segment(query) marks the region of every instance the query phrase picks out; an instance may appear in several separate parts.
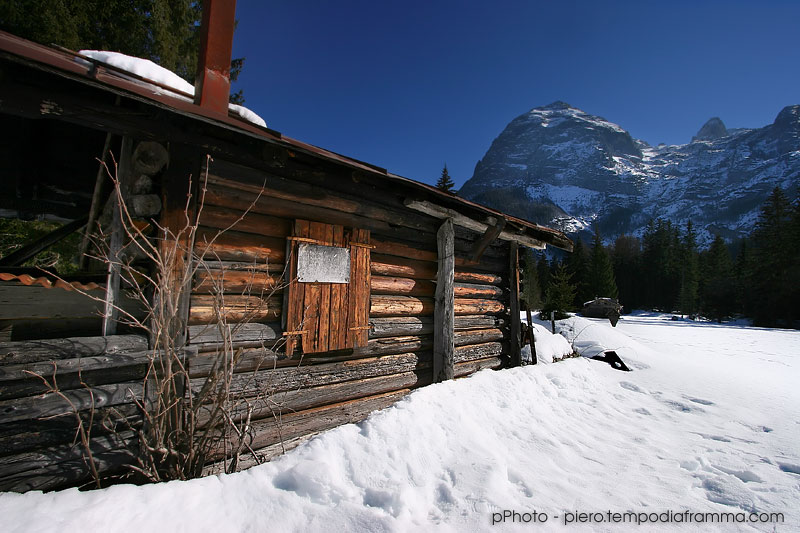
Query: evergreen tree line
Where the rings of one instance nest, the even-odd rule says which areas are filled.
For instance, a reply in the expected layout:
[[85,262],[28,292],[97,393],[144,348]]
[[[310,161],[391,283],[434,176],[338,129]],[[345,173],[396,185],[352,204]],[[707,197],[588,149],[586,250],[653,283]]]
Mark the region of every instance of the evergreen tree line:
[[702,315],[719,321],[737,315],[750,316],[756,325],[800,328],[800,195],[793,204],[782,189],[776,188],[764,203],[755,227],[749,237],[730,245],[718,234],[707,248],[700,250],[691,220],[681,228],[664,219],[650,220],[642,238],[622,234],[611,246],[605,246],[597,229],[589,245],[577,239],[572,253],[563,258],[549,261],[546,256],[529,251],[525,257],[523,279],[523,298],[532,309],[567,311],[579,310],[584,303],[598,297],[618,298],[625,309],[651,309],[691,316]]
[[[24,38],[47,45],[57,45],[73,50],[89,49],[114,51],[151,60],[192,83],[195,77],[199,47],[199,29],[202,16],[202,2],[195,0],[4,0],[0,5],[0,29]],[[235,58],[231,65],[231,82],[236,80],[243,66],[244,58]],[[241,90],[231,94],[231,103],[244,104],[244,98]]]

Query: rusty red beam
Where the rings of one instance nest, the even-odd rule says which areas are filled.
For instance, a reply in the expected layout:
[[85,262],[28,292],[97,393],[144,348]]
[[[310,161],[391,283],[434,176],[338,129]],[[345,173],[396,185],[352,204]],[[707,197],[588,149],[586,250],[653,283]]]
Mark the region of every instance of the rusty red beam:
[[195,103],[208,110],[216,112],[227,116],[230,90],[230,71],[233,36],[235,21],[235,0],[203,0],[203,14],[201,26],[201,39],[197,73],[195,83]]

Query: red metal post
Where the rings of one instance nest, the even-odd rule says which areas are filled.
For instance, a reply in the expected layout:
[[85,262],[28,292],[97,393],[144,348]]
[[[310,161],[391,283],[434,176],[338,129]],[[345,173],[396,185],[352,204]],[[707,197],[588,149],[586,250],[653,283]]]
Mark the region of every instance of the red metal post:
[[235,0],[204,0],[201,30],[201,41],[197,73],[195,83],[195,103],[206,109],[227,115],[230,90],[230,70],[233,36],[235,21]]

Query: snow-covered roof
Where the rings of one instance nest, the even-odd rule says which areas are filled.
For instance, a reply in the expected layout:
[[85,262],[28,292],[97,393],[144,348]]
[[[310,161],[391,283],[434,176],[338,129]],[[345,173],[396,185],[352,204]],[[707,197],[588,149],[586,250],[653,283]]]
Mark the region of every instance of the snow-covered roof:
[[[178,98],[192,100],[195,94],[195,87],[191,84],[173,72],[147,59],[135,57],[112,51],[81,50],[76,57],[77,62],[86,62],[86,58],[114,67],[120,71],[116,71],[120,76],[135,82],[149,85],[156,91]],[[266,123],[263,118],[251,110],[243,106],[235,104],[229,104],[229,109],[244,120],[262,127],[267,127]],[[136,75],[126,77],[125,72]],[[173,91],[163,91],[165,87]]]

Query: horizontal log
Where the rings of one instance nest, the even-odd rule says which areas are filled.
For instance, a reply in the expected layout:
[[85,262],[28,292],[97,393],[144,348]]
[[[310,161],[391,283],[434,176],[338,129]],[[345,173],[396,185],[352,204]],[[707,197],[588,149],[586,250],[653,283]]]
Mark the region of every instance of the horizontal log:
[[255,262],[251,261],[247,262],[239,261],[218,261],[207,258],[203,260],[202,269],[213,270],[235,271],[260,272],[283,273],[285,269],[285,264],[280,263],[262,262]]
[[[80,444],[53,447],[0,458],[0,490],[22,492],[33,490],[51,490],[91,480],[91,473],[84,459],[84,451]],[[92,452],[96,468],[101,477],[121,471],[125,465],[133,463],[134,459],[131,450],[137,438],[131,430],[120,433],[91,438],[89,447]]]
[[[240,373],[271,369],[275,368],[279,365],[284,366],[283,362],[273,350],[266,348],[248,348],[242,350],[238,361],[233,369],[233,373]],[[189,360],[189,374],[191,378],[196,378],[209,376],[217,363],[224,356],[216,351],[212,352],[200,353]]]
[[489,358],[481,359],[454,364],[455,377],[463,377],[484,369],[499,369],[502,365],[502,360],[498,357],[491,357]]
[[505,296],[503,290],[496,286],[490,285],[484,285],[469,283],[454,283],[454,294],[456,299],[461,298],[497,299],[501,299]]
[[499,341],[503,339],[504,335],[502,330],[498,329],[477,329],[477,330],[455,331],[454,338],[455,346],[463,346],[481,344],[493,341]]
[[482,344],[470,345],[457,347],[455,350],[455,361],[456,363],[501,356],[503,353],[503,345],[499,342],[490,342]]
[[421,280],[415,280],[410,278],[379,276],[371,276],[371,283],[370,290],[371,294],[386,294],[416,296],[425,296],[432,297],[435,290],[435,283],[431,281]]
[[402,243],[378,237],[373,237],[370,243],[374,246],[373,253],[430,262],[437,262],[436,240],[432,235],[430,249],[422,249],[423,245],[417,244],[418,245]]
[[383,255],[376,253],[371,253],[371,273],[378,276],[401,277],[425,280],[435,280],[438,266],[434,263]]
[[[376,338],[412,335],[425,335],[433,333],[433,317],[386,317],[382,318],[372,317],[370,321],[370,338]],[[466,330],[496,328],[504,328],[505,320],[489,315],[466,315],[455,318],[455,331]]]
[[[426,316],[433,314],[434,304],[433,299],[407,296],[397,296],[375,295],[370,297],[370,317],[406,316]],[[493,314],[499,314],[505,312],[505,306],[503,302],[496,300],[455,298],[454,311],[456,315]]]
[[292,221],[290,219],[265,215],[251,211],[246,212],[240,209],[234,209],[205,204],[200,217],[200,224],[205,227],[219,229],[230,229],[235,231],[280,238],[284,238],[290,234]]
[[425,316],[432,315],[434,310],[434,300],[431,298],[423,298],[407,296],[392,296],[374,295],[370,297],[370,317],[401,316]]
[[[471,218],[452,209],[427,201],[421,201],[410,198],[407,198],[404,203],[408,208],[442,219],[452,218],[454,224],[474,231],[482,234],[491,226],[495,225],[498,222],[494,216],[484,216],[482,220]],[[497,237],[505,241],[516,242],[521,245],[536,249],[544,249],[546,245],[542,240],[534,237],[509,230],[504,230]]]
[[[269,396],[283,391],[294,390],[354,380],[413,371],[428,367],[431,359],[430,352],[420,352],[364,358],[346,361],[289,367],[238,374],[234,375],[228,386],[229,394],[233,397],[251,397],[261,395]],[[190,380],[190,386],[193,394],[197,394],[205,384],[204,377]]]
[[505,306],[503,302],[497,300],[475,299],[466,299],[456,298],[454,303],[455,313],[457,315],[492,314],[501,314],[505,312]]
[[[74,442],[77,432],[77,422],[74,416],[64,416],[42,420],[23,420],[4,424],[0,424],[0,457],[44,447],[50,447]],[[93,413],[87,410],[80,413],[85,427],[90,429],[90,435],[95,436],[141,427],[142,418],[137,406],[133,404],[125,404],[112,407],[96,409]]]
[[200,227],[197,233],[195,248],[196,253],[205,261],[232,261],[276,264],[283,265],[285,261],[286,245],[285,239],[273,237],[265,237],[255,234],[232,231],[221,233],[216,229]]
[[[314,432],[309,434],[284,440],[281,442],[255,450],[255,456],[249,452],[240,456],[237,462],[236,472],[242,471],[269,461],[274,458],[279,456],[290,450],[295,448],[313,438],[319,432]],[[206,464],[202,470],[201,477],[226,473],[230,465],[230,461],[214,461]]]
[[366,347],[354,349],[354,352],[361,356],[373,356],[408,353],[423,350],[427,351],[431,349],[433,340],[431,335],[426,336],[402,336],[386,338],[378,338],[370,339]]
[[454,276],[455,282],[497,285],[501,285],[503,281],[501,277],[495,274],[480,273],[461,270],[456,269]]
[[[0,287],[0,320],[78,319],[87,318],[93,318],[102,315],[104,307],[105,289],[96,289],[83,293],[72,290],[64,290],[57,288],[48,288],[38,285],[28,285],[13,283],[2,283]],[[142,316],[143,310],[139,301],[129,298],[123,293],[119,303],[120,307],[135,316]]]
[[189,319],[189,325],[209,324],[218,322],[219,316],[224,316],[226,322],[230,323],[237,322],[254,322],[275,320],[281,318],[282,300],[275,295],[271,298],[263,299],[256,296],[225,296],[223,303],[219,308],[215,308],[215,296],[209,295],[192,295]]
[[304,183],[296,180],[288,180],[273,174],[267,174],[261,171],[224,161],[215,162],[208,179],[214,188],[221,187],[242,193],[242,197],[248,195],[264,194],[273,198],[334,210],[406,227],[417,230],[432,231],[433,225],[429,219],[403,208],[398,200],[396,209],[384,203],[375,203],[364,197],[356,197],[342,193],[334,193],[323,186]]
[[286,284],[281,274],[271,274],[267,272],[249,271],[215,270],[201,269],[196,272],[193,292],[201,294],[207,294],[215,292],[219,292],[240,294],[267,295],[272,292],[280,292]]
[[[435,238],[431,237],[430,243],[420,243],[400,242],[384,236],[379,236],[371,240],[371,244],[376,247],[372,250],[377,253],[416,260],[434,262],[438,261]],[[456,253],[462,255],[456,257],[456,265],[474,265],[469,256],[474,242],[456,238],[454,245]],[[484,252],[484,256],[491,262],[501,261],[507,257],[507,245],[491,247]]]
[[67,359],[145,351],[148,347],[148,342],[146,337],[138,335],[116,335],[114,336],[76,337],[27,341],[0,342],[0,364],[22,364],[61,359]]
[[[322,431],[345,424],[359,422],[368,416],[372,412],[390,406],[404,397],[410,390],[402,390],[349,401],[289,414],[283,415],[278,419],[270,418],[255,423],[251,425],[252,437],[246,441],[251,449],[260,449],[275,444],[302,436]],[[208,456],[211,461],[221,459],[225,454],[225,447],[221,444]]]
[[[301,219],[345,226],[398,235],[399,238],[419,239],[421,230],[404,227],[379,219],[345,212],[335,209],[311,205],[304,200],[302,202],[283,199],[264,193],[252,209],[252,212],[273,216],[292,219]],[[237,210],[243,211],[250,206],[256,195],[253,193],[220,186],[216,186],[209,189],[206,195],[206,201],[215,205]],[[432,224],[429,232],[433,232]]]
[[138,381],[103,385],[60,392],[70,401],[55,393],[49,393],[38,396],[12,399],[0,401],[0,424],[47,417],[74,414],[75,410],[80,410],[132,403],[135,398],[142,399],[144,389],[142,380]]
[[[249,413],[252,421],[327,405],[405,389],[420,387],[431,383],[431,369],[383,376],[356,380],[328,385],[281,392],[266,398],[247,399],[238,402],[227,411],[234,420],[244,420]],[[198,413],[198,425],[205,428],[211,417],[211,406],[203,406]]]
[[66,390],[89,386],[121,382],[144,378],[150,364],[152,351],[55,360],[54,361],[8,365],[0,367],[0,400],[46,393],[49,389],[39,375],[51,383],[55,380],[60,390]]
[[[410,278],[379,276],[371,276],[371,294],[380,294],[433,297],[435,290],[435,283],[427,280],[417,280]],[[492,285],[483,285],[468,283],[455,283],[454,288],[455,298],[473,298],[502,299],[504,290]]]
[[[432,335],[409,335],[403,336],[376,338],[370,339],[366,347],[353,350],[362,356],[374,356],[404,353],[431,349],[433,340]],[[480,344],[503,339],[503,332],[495,328],[490,329],[483,329],[460,331],[454,332],[454,346],[461,346],[475,344]]]
[[255,347],[265,345],[271,347],[275,340],[282,338],[282,330],[279,322],[265,323],[245,323],[227,324],[227,330],[221,330],[222,324],[215,323],[204,325],[189,326],[188,331],[189,344],[198,345],[198,350],[205,351],[228,345],[234,347],[243,347],[251,345]]

